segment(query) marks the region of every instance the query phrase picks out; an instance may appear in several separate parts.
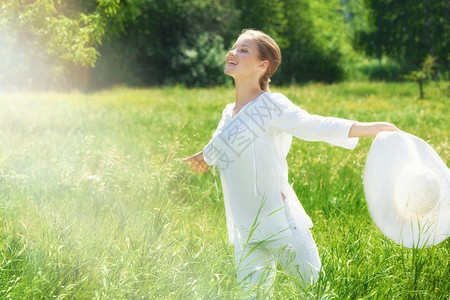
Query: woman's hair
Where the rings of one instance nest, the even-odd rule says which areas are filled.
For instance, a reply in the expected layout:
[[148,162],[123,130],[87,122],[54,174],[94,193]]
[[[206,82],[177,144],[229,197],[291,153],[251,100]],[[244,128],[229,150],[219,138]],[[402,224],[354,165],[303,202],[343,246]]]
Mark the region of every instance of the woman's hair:
[[259,83],[262,90],[269,93],[269,87],[270,77],[274,74],[281,62],[281,52],[279,47],[273,39],[262,31],[248,29],[244,29],[240,36],[244,35],[250,37],[256,41],[258,45],[259,59],[268,61],[269,65],[266,72],[260,79]]

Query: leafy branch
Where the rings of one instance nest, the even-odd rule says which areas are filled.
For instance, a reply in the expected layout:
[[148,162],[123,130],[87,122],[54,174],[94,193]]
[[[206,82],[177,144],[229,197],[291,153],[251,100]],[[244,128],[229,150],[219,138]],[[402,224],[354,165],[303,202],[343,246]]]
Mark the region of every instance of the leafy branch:
[[[105,34],[106,20],[117,14],[119,7],[119,0],[97,0],[98,5],[94,12],[88,14],[77,12],[71,18],[56,9],[54,0],[40,0],[32,1],[10,0],[4,0],[0,6],[0,33],[7,43],[16,44],[27,42],[30,46],[45,47],[48,53],[54,55],[64,61],[71,62],[85,66],[89,65],[93,67],[100,53],[96,49]],[[59,0],[55,2],[59,5]]]
[[424,97],[423,84],[429,80],[433,71],[433,70],[437,65],[433,56],[429,55],[428,55],[422,63],[421,65],[422,67],[421,69],[413,71],[411,73],[401,76],[406,79],[417,82],[419,84],[420,98],[423,99]]

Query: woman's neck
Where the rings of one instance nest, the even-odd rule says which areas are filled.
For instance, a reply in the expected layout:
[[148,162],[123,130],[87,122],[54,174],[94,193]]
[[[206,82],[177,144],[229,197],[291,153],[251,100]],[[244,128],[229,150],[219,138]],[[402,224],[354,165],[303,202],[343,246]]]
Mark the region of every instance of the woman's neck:
[[263,93],[265,91],[262,91],[259,85],[259,82],[245,82],[241,80],[235,80],[235,91],[236,99],[235,106],[236,108],[240,108],[242,107],[259,96],[259,95]]

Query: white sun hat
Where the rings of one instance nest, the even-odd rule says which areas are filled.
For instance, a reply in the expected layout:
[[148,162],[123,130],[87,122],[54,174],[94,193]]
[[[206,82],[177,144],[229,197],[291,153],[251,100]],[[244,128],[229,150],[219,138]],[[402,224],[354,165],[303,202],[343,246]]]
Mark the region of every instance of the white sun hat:
[[419,248],[435,245],[445,240],[450,234],[450,173],[449,169],[436,152],[425,142],[419,138],[407,133],[391,132],[382,132],[377,135],[372,144],[367,158],[364,173],[364,189],[369,210],[375,224],[384,234],[395,242],[406,247]]

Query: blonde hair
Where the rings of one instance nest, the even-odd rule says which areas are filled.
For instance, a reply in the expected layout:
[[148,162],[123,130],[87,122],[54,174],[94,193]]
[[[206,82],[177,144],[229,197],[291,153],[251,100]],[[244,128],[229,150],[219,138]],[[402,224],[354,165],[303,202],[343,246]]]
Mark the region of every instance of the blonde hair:
[[260,78],[259,82],[261,90],[269,93],[269,87],[270,77],[274,74],[278,67],[281,63],[281,52],[279,47],[275,41],[269,36],[262,31],[249,29],[244,29],[240,36],[245,35],[250,37],[256,41],[258,46],[259,58],[261,60],[266,60],[270,63],[264,75]]

